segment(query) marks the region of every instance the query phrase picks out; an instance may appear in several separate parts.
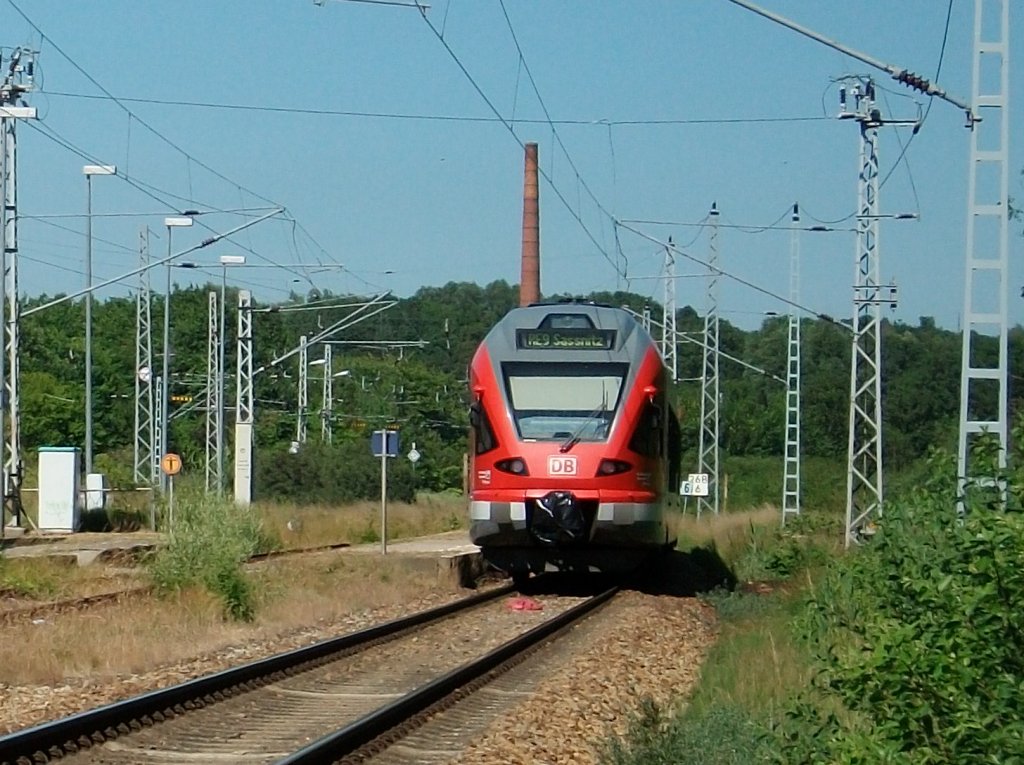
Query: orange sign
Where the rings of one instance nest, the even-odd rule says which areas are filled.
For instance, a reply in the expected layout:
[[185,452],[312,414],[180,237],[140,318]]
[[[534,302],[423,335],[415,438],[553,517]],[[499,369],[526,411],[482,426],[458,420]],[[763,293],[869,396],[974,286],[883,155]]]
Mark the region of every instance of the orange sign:
[[174,453],[166,453],[161,460],[161,469],[166,475],[171,476],[178,474],[180,472],[182,465],[182,461],[179,455]]

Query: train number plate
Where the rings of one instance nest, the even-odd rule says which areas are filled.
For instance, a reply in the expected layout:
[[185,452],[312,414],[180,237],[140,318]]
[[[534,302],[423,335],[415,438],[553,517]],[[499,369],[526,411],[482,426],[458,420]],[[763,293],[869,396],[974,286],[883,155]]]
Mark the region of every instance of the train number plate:
[[552,476],[577,476],[577,458],[574,456],[560,455],[552,455],[548,457],[548,474]]

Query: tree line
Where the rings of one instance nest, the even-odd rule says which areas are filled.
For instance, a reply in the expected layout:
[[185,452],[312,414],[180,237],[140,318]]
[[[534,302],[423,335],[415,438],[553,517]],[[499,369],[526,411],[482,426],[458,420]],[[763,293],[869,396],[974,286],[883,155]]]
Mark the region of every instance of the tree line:
[[[345,466],[369,456],[369,432],[389,426],[401,429],[404,453],[414,441],[423,457],[415,466],[402,463],[394,479],[432,490],[460,487],[467,421],[466,370],[474,350],[491,326],[518,303],[518,288],[501,280],[482,286],[464,282],[424,288],[336,337],[347,342],[333,347],[334,397],[330,420],[333,444],[313,447],[321,439],[323,366],[309,368],[308,449],[326,474],[340,471],[332,455],[347,454]],[[938,328],[931,317],[922,317],[916,325],[882,322],[883,457],[888,467],[900,468],[922,457],[932,445],[952,447],[955,442],[959,401],[961,333]],[[24,318],[21,330],[21,435],[26,455],[48,445],[81,446],[84,440],[84,305],[69,301]],[[785,437],[785,384],[788,344],[788,317],[768,317],[757,330],[745,331],[721,319],[718,343],[721,351],[763,371],[720,359],[720,444],[726,455],[782,456]],[[127,296],[93,303],[94,448],[97,466],[119,484],[131,483],[135,377],[135,299]],[[801,319],[801,426],[803,454],[838,459],[847,453],[851,336],[848,325],[820,318]],[[171,299],[171,381],[172,407],[171,446],[199,473],[205,458],[205,415],[202,405],[207,365],[208,293],[218,285],[174,289]],[[280,456],[293,452],[297,421],[298,358],[298,353],[279,365],[266,368],[255,377],[257,452],[268,456],[257,463],[257,490],[283,484]],[[263,366],[352,311],[341,306],[363,299],[320,292],[291,298],[253,314],[255,368]],[[671,393],[681,418],[684,452],[695,462],[700,423],[703,318],[689,305],[677,311],[677,330],[689,338],[678,345],[679,382]],[[656,326],[661,324],[662,307],[645,296],[627,292],[600,292],[582,298],[651,313]],[[233,422],[236,321],[229,309],[226,331],[228,436]],[[1024,337],[1019,326],[1010,331],[1011,369],[1020,369]],[[162,366],[159,331],[153,337],[153,366]],[[391,347],[379,341],[424,341],[420,347]],[[163,297],[153,297],[153,318],[162,316]],[[45,295],[24,301],[27,309],[50,300]],[[309,361],[322,357],[322,346],[310,346]],[[994,355],[999,351],[994,339],[979,352]],[[237,293],[228,290],[228,307],[237,305]],[[1015,410],[1019,397],[1014,391],[1010,407]],[[288,311],[301,306],[315,310]]]

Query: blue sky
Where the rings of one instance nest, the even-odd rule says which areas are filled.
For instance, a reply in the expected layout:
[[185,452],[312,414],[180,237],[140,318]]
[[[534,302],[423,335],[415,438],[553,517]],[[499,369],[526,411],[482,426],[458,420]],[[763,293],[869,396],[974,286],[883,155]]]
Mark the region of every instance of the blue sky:
[[[167,254],[163,216],[185,209],[201,209],[203,227],[174,231],[174,251],[245,220],[236,210],[284,205],[291,220],[268,221],[186,259],[212,263],[220,254],[246,254],[250,264],[309,264],[290,270],[261,267],[232,270],[230,280],[267,302],[314,285],[339,292],[411,294],[422,285],[519,279],[523,157],[519,141],[537,141],[548,181],[541,184],[542,289],[545,293],[627,289],[661,298],[662,253],[656,242],[615,226],[612,219],[671,221],[681,225],[629,224],[656,239],[671,237],[699,259],[708,257],[708,238],[698,224],[715,201],[721,212],[720,267],[773,293],[788,293],[789,231],[746,231],[773,223],[798,201],[805,221],[845,219],[856,210],[859,134],[854,122],[838,120],[838,77],[850,73],[875,75],[882,109],[892,117],[914,118],[926,102],[869,67],[723,0],[503,0],[444,0],[432,0],[426,22],[416,9],[334,0],[184,0],[172,4],[131,0],[0,0],[0,46],[39,48],[39,72],[29,102],[40,110],[37,125],[19,125],[21,288],[28,295],[74,291],[83,285],[85,185],[82,164],[111,163],[130,178],[96,178],[93,183],[94,270],[97,281],[134,268],[140,227],[150,226],[153,254]],[[914,324],[925,314],[954,329],[962,309],[969,135],[960,109],[939,100],[880,193],[882,213],[920,213],[919,221],[885,221],[880,232],[881,278],[899,285],[900,303],[890,317]],[[947,10],[945,0],[826,2],[819,0],[763,0],[762,5],[877,58],[932,78],[939,63]],[[852,219],[834,233],[806,233],[801,238],[804,306],[836,316],[850,316],[855,248]],[[970,100],[973,0],[954,0],[939,85],[965,100]],[[779,301],[726,278],[718,296],[723,317],[746,328],[759,325],[766,311],[786,311]],[[880,141],[881,175],[888,175],[910,135],[907,129],[883,128]],[[677,300],[704,310],[703,278],[680,279]],[[1011,134],[1020,134],[1023,78],[1011,69]],[[1023,199],[1024,150],[1011,144],[1011,195]],[[1010,320],[1019,318],[1022,269],[1013,265]],[[1020,42],[1024,15],[1011,18],[1011,47]],[[174,270],[182,285],[204,280],[196,271]],[[1020,260],[1019,223],[1011,233],[1011,259]],[[682,260],[677,272],[694,275],[702,268]],[[126,294],[128,287],[110,287],[99,295]],[[193,103],[253,107],[225,110]],[[516,133],[497,121],[488,101]]]

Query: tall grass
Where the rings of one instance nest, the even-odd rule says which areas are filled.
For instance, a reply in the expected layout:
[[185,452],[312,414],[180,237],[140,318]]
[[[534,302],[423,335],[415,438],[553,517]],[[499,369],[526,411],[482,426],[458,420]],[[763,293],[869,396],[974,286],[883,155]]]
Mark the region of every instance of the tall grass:
[[176,592],[195,587],[203,588],[219,598],[227,615],[236,619],[251,620],[255,613],[256,593],[252,582],[243,569],[243,564],[254,554],[276,547],[277,543],[265,535],[261,524],[253,513],[230,502],[195,498],[186,498],[176,503],[173,516],[168,515],[168,537],[166,543],[160,547],[150,563],[149,571],[158,590],[162,592]]
[[[601,761],[607,765],[685,764],[690,765],[743,765],[764,761],[769,747],[768,729],[772,721],[780,719],[794,688],[806,687],[810,680],[810,659],[791,626],[803,603],[802,588],[812,581],[812,573],[838,552],[840,536],[835,521],[822,513],[807,512],[783,528],[778,507],[762,506],[749,510],[677,519],[678,547],[712,548],[736,574],[741,586],[735,592],[717,591],[704,596],[716,607],[720,623],[719,637],[703,664],[700,684],[684,710],[676,715],[647,703],[635,715],[625,738],[606,742]],[[793,580],[798,572],[804,579]]]

